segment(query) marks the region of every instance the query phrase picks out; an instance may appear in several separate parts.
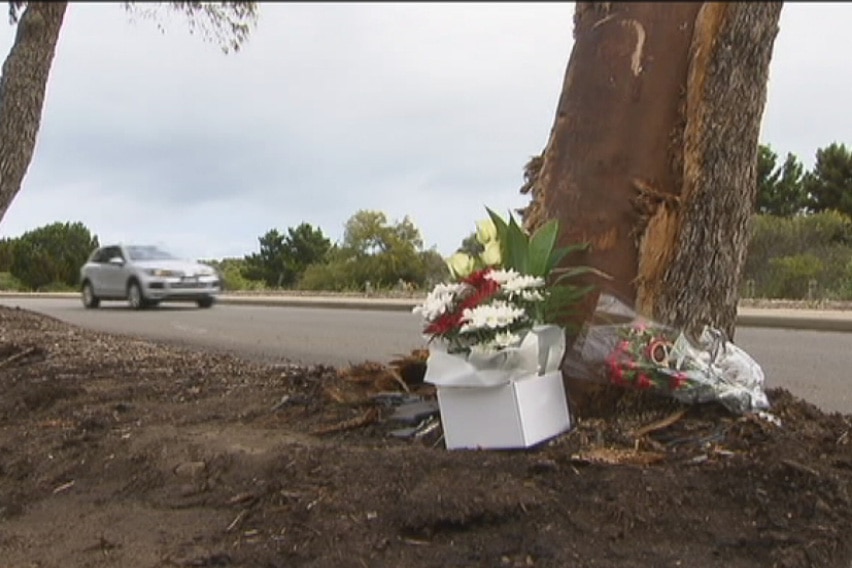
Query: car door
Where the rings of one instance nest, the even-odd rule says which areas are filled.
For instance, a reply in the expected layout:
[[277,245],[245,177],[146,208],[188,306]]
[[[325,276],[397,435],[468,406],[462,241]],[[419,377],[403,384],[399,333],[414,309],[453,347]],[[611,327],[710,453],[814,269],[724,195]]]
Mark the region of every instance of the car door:
[[90,282],[96,296],[102,296],[106,295],[106,287],[104,281],[104,264],[106,257],[106,248],[99,248],[93,253],[83,269],[84,274],[84,278]]
[[123,254],[120,247],[116,246],[110,246],[104,248],[104,254],[100,263],[101,282],[104,296],[117,297],[124,297],[126,290],[125,266],[112,262],[112,259],[119,258],[126,262],[125,256]]

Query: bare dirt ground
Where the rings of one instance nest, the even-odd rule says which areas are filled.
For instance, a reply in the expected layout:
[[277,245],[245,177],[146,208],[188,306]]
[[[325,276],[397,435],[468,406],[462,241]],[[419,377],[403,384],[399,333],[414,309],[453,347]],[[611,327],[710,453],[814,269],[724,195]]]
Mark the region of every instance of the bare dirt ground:
[[716,404],[685,408],[665,399],[625,395],[599,416],[583,416],[573,431],[529,451],[446,451],[438,428],[415,438],[394,437],[393,405],[376,393],[409,391],[428,399],[434,394],[422,381],[422,354],[408,354],[397,362],[369,362],[350,368],[265,366],[224,355],[185,350],[86,331],[31,312],[0,307],[0,568],[59,567],[530,567],[852,567],[852,415],[828,414],[780,389],[767,392],[782,426],[751,416],[735,417]]

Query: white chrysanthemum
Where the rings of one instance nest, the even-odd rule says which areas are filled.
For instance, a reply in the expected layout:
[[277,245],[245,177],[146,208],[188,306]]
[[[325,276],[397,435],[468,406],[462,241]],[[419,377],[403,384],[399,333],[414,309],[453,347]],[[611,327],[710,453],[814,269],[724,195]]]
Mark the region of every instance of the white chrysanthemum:
[[485,342],[481,343],[475,344],[470,347],[470,353],[476,355],[485,356],[494,354],[497,350],[493,347],[491,342]]
[[520,294],[521,299],[528,302],[537,302],[544,301],[544,297],[542,293],[538,290],[522,290]]
[[511,295],[517,292],[530,289],[543,287],[545,283],[543,278],[520,274],[512,268],[508,270],[495,270],[488,274],[489,278],[500,284],[503,290]]
[[471,346],[471,353],[482,355],[490,355],[507,348],[516,347],[521,343],[521,337],[513,332],[498,332],[491,340],[476,344]]
[[526,290],[543,287],[545,283],[543,278],[526,275],[516,275],[518,276],[508,281],[503,284],[503,289],[510,293],[520,292]]
[[517,347],[521,342],[521,337],[520,335],[507,331],[498,333],[490,343],[495,349],[502,349],[510,347]]
[[428,294],[423,303],[413,308],[412,312],[416,314],[421,314],[424,319],[428,321],[433,321],[448,311],[453,304],[457,295],[460,294],[467,285],[462,283],[440,283],[435,286],[432,291]]
[[504,270],[502,269],[495,269],[490,271],[486,274],[486,278],[490,279],[496,282],[502,286],[505,283],[518,277],[520,275],[513,269]]
[[462,333],[485,329],[493,330],[507,327],[513,323],[526,317],[526,312],[521,308],[509,304],[505,302],[494,302],[492,303],[478,306],[472,309],[466,309],[462,315],[462,326],[460,330]]

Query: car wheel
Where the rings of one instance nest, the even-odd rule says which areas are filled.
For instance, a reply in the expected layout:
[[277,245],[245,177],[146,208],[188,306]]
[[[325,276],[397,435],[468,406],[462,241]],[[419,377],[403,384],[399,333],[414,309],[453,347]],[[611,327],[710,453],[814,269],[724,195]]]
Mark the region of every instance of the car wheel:
[[89,309],[98,307],[100,303],[100,299],[95,295],[91,283],[87,281],[83,284],[82,291],[82,300],[84,307]]
[[129,304],[132,309],[139,310],[147,307],[147,303],[144,297],[139,283],[135,281],[131,281],[128,286],[127,293],[127,299]]
[[214,299],[212,297],[208,297],[206,298],[198,299],[197,304],[199,308],[208,308],[212,307],[214,303]]

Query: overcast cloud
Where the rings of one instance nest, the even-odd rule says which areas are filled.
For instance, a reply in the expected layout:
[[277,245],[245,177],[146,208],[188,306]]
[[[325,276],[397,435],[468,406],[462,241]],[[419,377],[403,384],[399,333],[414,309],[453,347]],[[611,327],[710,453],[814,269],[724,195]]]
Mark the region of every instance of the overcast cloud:
[[[216,46],[189,34],[181,19],[167,18],[164,36],[151,21],[131,18],[118,4],[70,4],[51,75],[37,151],[22,189],[0,225],[0,236],[12,236],[55,221],[82,221],[104,242],[116,240],[159,243],[192,258],[240,257],[257,250],[257,238],[273,227],[283,231],[307,221],[335,240],[342,239],[343,225],[358,209],[382,210],[393,221],[408,215],[420,229],[426,245],[449,256],[485,213],[485,205],[505,214],[529,201],[519,191],[524,163],[546,144],[572,43],[573,3],[377,4],[261,4],[258,26],[241,52],[224,56]],[[852,19],[852,4],[786,4],[774,53],[762,139],[782,155],[792,151],[810,168],[816,148],[848,140],[852,117],[846,110],[852,83],[846,58],[851,42],[843,25]],[[14,36],[14,27],[0,25],[0,48],[7,54]]]

